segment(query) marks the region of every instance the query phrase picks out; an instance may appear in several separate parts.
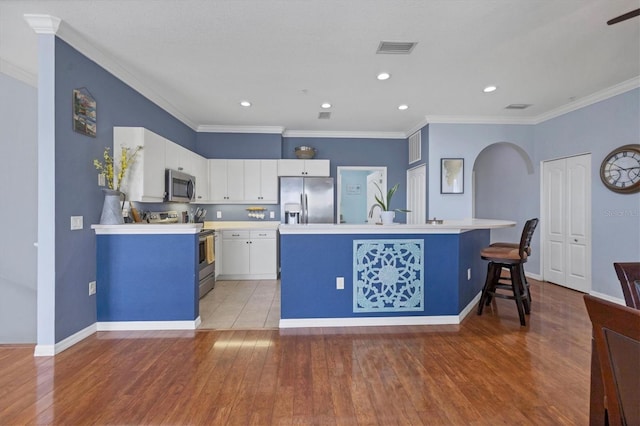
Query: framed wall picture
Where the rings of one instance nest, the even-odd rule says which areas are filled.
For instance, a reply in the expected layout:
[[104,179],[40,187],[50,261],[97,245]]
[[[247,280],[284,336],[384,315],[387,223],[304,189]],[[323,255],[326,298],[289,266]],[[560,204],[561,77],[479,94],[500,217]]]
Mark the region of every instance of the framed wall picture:
[[441,185],[440,194],[462,194],[464,191],[464,158],[441,158]]
[[73,89],[73,130],[79,133],[92,137],[96,137],[96,102],[89,92],[86,88]]

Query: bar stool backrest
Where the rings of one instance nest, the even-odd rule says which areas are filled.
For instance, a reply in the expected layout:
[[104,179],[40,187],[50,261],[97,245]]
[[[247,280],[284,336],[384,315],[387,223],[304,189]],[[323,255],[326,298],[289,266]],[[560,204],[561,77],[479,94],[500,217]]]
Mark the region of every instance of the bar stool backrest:
[[519,249],[519,255],[521,259],[526,259],[531,253],[531,242],[533,234],[537,226],[539,221],[536,217],[527,221],[524,226],[520,242]]

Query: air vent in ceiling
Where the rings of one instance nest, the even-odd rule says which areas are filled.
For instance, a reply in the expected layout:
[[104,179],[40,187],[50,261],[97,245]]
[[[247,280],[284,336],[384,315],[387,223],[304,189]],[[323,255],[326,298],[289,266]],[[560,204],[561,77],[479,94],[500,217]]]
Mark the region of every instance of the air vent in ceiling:
[[331,112],[326,112],[327,111],[323,112],[319,112],[318,115],[318,119],[330,119],[331,115]]
[[386,41],[381,41],[376,52],[378,54],[409,54],[413,49],[416,46],[417,42],[408,42]]
[[511,104],[507,106],[506,105],[505,109],[522,110],[532,106],[532,104]]

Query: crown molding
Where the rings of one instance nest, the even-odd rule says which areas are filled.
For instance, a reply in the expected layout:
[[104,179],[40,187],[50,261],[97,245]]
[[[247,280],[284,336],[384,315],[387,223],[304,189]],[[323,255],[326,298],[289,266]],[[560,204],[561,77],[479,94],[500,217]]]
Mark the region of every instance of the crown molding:
[[13,64],[2,59],[0,59],[0,73],[4,74],[10,77],[20,81],[32,87],[37,88],[38,79],[36,75],[29,72]]
[[48,15],[24,15],[25,19],[37,34],[54,34],[69,44],[85,56],[135,90],[183,123],[192,129],[197,131],[197,125],[170,102],[159,94],[153,87],[145,83],[118,63],[112,56],[102,51],[90,43],[80,34],[71,27],[58,18]]
[[640,87],[640,76],[636,76],[628,80],[579,99],[573,102],[540,115],[535,118],[533,124],[538,124],[543,122],[585,107],[621,94]]
[[428,117],[425,116],[423,120],[422,120],[411,128],[406,132],[406,138],[410,138],[409,137],[429,124]]
[[217,125],[200,125],[196,128],[197,132],[212,133],[250,133],[273,134],[278,134],[282,135],[284,131],[284,127],[276,126],[239,126]]
[[23,17],[29,26],[38,34],[49,34],[54,35],[58,32],[60,25],[62,21],[61,19],[51,15],[41,14],[24,14]]
[[535,125],[591,105],[640,87],[640,76],[637,76],[608,88],[584,97],[571,103],[552,110],[534,117],[526,117],[516,118],[510,117],[454,116],[443,116],[435,115],[426,117],[426,124],[503,124],[526,125]]
[[533,118],[522,117],[518,118],[511,117],[491,116],[447,116],[434,115],[426,117],[427,123],[432,124],[495,124],[526,125],[536,124]]
[[294,130],[286,130],[283,135],[285,137],[312,138],[358,138],[381,139],[406,139],[407,137],[404,132],[376,132],[354,131],[316,131]]

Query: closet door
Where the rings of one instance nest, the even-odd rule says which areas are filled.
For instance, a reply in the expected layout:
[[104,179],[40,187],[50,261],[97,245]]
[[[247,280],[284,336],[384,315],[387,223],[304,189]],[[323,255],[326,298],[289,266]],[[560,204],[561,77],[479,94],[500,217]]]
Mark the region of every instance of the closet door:
[[543,215],[542,219],[543,237],[543,271],[545,280],[583,292],[589,292],[591,288],[591,178],[590,170],[591,158],[588,154],[545,162],[543,164]]

